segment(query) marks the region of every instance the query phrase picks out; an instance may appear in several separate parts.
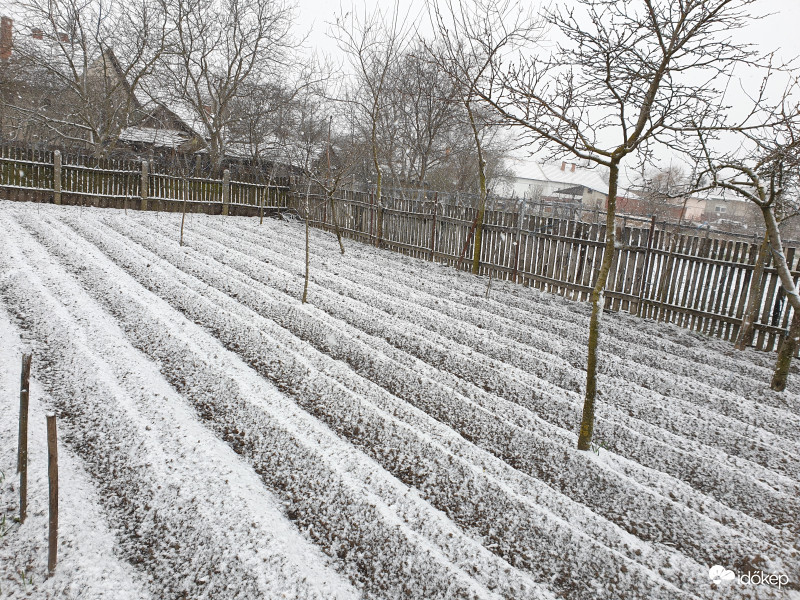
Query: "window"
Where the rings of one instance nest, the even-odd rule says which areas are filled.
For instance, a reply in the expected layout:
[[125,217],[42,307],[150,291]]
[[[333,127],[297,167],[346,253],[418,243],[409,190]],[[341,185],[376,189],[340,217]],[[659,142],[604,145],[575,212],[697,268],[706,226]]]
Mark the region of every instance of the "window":
[[724,206],[717,205],[715,208],[715,212],[718,214],[722,214],[726,212],[726,207]]

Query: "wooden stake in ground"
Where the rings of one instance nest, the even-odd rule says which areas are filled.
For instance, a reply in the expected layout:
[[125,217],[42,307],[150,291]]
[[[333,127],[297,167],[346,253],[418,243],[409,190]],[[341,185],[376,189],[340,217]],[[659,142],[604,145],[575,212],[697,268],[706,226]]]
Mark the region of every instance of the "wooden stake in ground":
[[305,267],[304,286],[302,298],[302,303],[306,303],[307,299],[308,286],[309,282],[310,260],[309,224],[310,214],[310,195],[311,179],[309,176],[307,187],[305,202]]
[[29,392],[29,381],[32,357],[32,354],[23,354],[22,359],[20,398],[19,433],[18,442],[18,460],[17,469],[20,475],[20,523],[24,523],[26,518],[27,506],[27,474],[28,452],[27,447]]
[[180,238],[179,245],[182,246],[183,244],[183,239],[184,225],[186,213],[188,193],[188,188],[187,181],[182,181],[183,192],[182,215],[180,233]]
[[53,155],[54,159],[53,170],[54,204],[61,205],[62,201],[62,156],[60,150],[55,150]]
[[261,199],[259,211],[259,225],[263,225],[263,219],[264,205],[267,200],[268,202],[269,194],[269,184],[267,184],[265,192]]
[[47,426],[48,463],[49,497],[49,539],[48,562],[48,577],[53,575],[56,567],[57,559],[58,521],[58,466],[57,443],[56,418],[54,414],[49,414],[46,416]]

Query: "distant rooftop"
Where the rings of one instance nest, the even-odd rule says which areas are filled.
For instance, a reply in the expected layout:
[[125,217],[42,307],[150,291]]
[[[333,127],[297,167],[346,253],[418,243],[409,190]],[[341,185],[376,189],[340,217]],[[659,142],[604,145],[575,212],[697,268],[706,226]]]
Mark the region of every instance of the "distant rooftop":
[[138,127],[128,127],[122,130],[119,137],[120,141],[131,143],[142,143],[151,144],[157,147],[176,148],[183,144],[189,140],[189,136],[175,130]]
[[563,161],[559,163],[541,163],[517,160],[513,166],[517,178],[533,181],[548,182],[562,185],[566,188],[572,188],[576,186],[582,186],[600,192],[606,192],[609,186],[603,181],[599,169],[583,167],[573,162]]

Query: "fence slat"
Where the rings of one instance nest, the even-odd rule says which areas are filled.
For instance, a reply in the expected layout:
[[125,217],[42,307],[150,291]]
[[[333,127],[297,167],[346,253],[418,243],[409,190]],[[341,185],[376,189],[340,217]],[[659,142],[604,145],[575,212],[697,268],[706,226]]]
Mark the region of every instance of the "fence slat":
[[[623,217],[617,222],[619,245],[609,275],[606,293],[606,307],[676,324],[729,340],[735,340],[750,293],[758,244],[705,233],[687,233],[685,228]],[[591,224],[565,218],[557,210],[545,215],[540,205],[538,214],[523,215],[512,211],[492,210],[485,211],[479,273],[497,278],[513,280],[584,302],[588,299],[605,251],[606,228],[598,211],[582,211]],[[477,211],[471,207],[458,205],[434,195],[432,204],[428,196],[397,198],[384,194],[379,205],[373,191],[341,191],[331,210],[328,202],[315,202],[311,216],[313,225],[327,227],[338,221],[343,234],[365,242],[378,243],[378,218],[382,216],[381,245],[409,255],[470,269],[474,239],[472,233]],[[60,195],[87,198],[94,204],[110,199],[140,198],[140,208],[150,208],[149,203],[185,199],[191,205],[201,203],[232,206],[300,208],[298,197],[269,179],[269,185],[231,180],[229,174],[219,180],[183,177],[156,171],[150,164],[112,160],[94,161],[75,155],[62,155]],[[0,187],[50,192],[58,199],[54,153],[0,146]],[[773,351],[788,328],[793,313],[784,299],[774,264],[764,269],[761,302],[755,325],[755,347]],[[799,254],[794,247],[784,249],[795,280],[800,278]]]

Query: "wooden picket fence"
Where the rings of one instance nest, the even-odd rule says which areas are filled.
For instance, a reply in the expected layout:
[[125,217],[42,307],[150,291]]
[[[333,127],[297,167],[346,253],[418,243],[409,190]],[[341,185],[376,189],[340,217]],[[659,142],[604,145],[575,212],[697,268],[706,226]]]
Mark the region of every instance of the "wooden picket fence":
[[[627,225],[623,216],[617,222],[618,245],[605,293],[605,308],[670,323],[727,340],[735,340],[748,302],[760,240],[731,239],[709,231],[691,232],[656,223]],[[480,275],[520,283],[580,301],[588,300],[603,257],[606,225],[492,210],[485,213]],[[383,198],[383,236],[377,241],[378,206],[373,194],[365,192],[342,192],[334,202],[337,223],[345,236],[417,257],[444,263],[466,270],[471,269],[476,209],[438,203],[434,194],[425,200]],[[788,328],[793,311],[783,295],[777,273],[770,260],[763,272],[761,301],[753,346],[762,351],[774,351]],[[321,193],[312,194],[310,220],[313,225],[333,231],[333,216],[329,201]],[[796,283],[800,278],[800,253],[792,246],[784,249]],[[293,194],[289,206],[304,216],[305,199],[303,194]]]
[[272,208],[286,208],[287,185],[266,185],[253,182],[186,177],[172,173],[160,172],[145,162],[107,159],[97,160],[77,154],[60,155],[56,152],[0,145],[0,188],[32,192],[49,199],[54,196],[97,198],[121,200],[126,199],[144,199],[157,202],[181,202],[185,199],[190,204],[203,203]]
[[[751,293],[759,240],[680,229],[653,221],[647,224],[620,217],[617,222],[618,247],[605,290],[605,307],[677,325],[728,340],[735,340]],[[58,193],[80,198],[143,199],[157,203],[185,201],[218,209],[222,205],[292,209],[304,215],[305,198],[303,192],[290,192],[286,186],[269,186],[250,182],[180,177],[174,174],[153,171],[147,164],[127,161],[88,161],[82,157],[0,146],[0,189],[39,193],[48,202]],[[513,212],[486,211],[479,274],[520,283],[580,301],[587,301],[603,259],[606,225]],[[436,261],[466,270],[471,268],[477,210],[440,202],[434,193],[423,199],[383,197],[381,209],[371,192],[346,191],[338,193],[334,203],[336,219],[344,235],[419,258]],[[763,274],[754,348],[775,351],[792,318],[792,309],[785,300],[771,256]],[[311,224],[331,230],[334,218],[328,199],[317,190],[311,195]],[[784,249],[796,283],[800,278],[800,254],[794,246]],[[382,236],[378,239],[379,213],[383,215]]]

